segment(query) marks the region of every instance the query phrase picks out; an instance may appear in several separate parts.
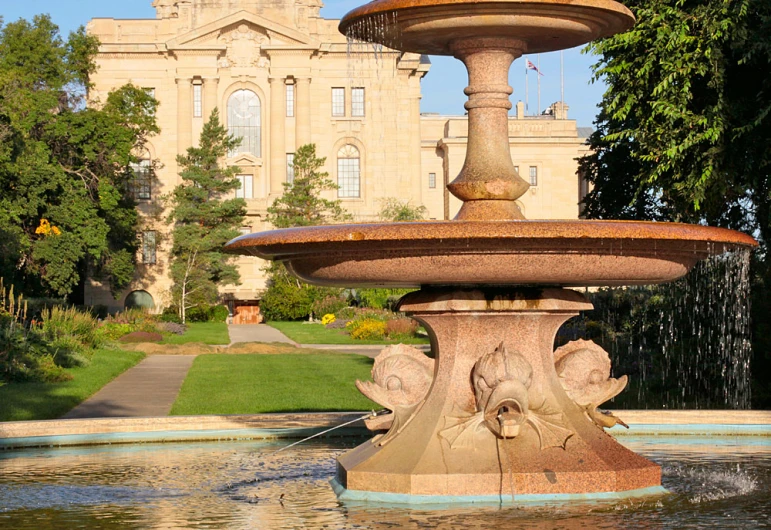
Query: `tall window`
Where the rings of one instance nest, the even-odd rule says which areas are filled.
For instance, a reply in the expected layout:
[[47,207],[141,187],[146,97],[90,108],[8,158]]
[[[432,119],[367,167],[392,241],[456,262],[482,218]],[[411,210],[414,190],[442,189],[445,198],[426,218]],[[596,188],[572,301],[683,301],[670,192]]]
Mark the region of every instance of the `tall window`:
[[436,188],[436,173],[429,173],[428,184],[429,188]]
[[332,116],[339,117],[345,116],[345,88],[332,88]]
[[294,117],[294,113],[295,93],[294,88],[295,88],[294,84],[286,84],[286,117]]
[[358,149],[354,146],[349,144],[344,146],[338,151],[337,158],[338,176],[337,174],[338,193],[338,197],[343,198],[356,198],[360,197],[360,155]]
[[294,183],[295,174],[294,169],[294,157],[295,157],[294,153],[287,153],[286,157],[287,163],[287,167],[286,182],[290,184]]
[[156,264],[156,231],[144,231],[142,235],[142,264]]
[[240,146],[230,153],[231,157],[241,153],[249,153],[257,157],[261,157],[261,107],[259,97],[253,92],[249,90],[238,90],[230,96],[227,107],[228,113],[228,130],[231,135],[242,139]]
[[538,186],[538,171],[536,166],[530,166],[529,169],[530,185],[533,186]]
[[193,84],[193,116],[197,118],[202,117],[203,110],[202,105],[202,84]]
[[351,114],[354,117],[365,117],[365,88],[353,88],[351,96],[351,103],[352,107]]
[[130,192],[135,200],[149,200],[152,198],[151,175],[151,164],[149,159],[143,159],[135,163],[130,163],[130,168],[133,174],[130,184]]
[[236,198],[250,199],[253,198],[253,175],[236,175],[239,182],[239,187],[236,191]]

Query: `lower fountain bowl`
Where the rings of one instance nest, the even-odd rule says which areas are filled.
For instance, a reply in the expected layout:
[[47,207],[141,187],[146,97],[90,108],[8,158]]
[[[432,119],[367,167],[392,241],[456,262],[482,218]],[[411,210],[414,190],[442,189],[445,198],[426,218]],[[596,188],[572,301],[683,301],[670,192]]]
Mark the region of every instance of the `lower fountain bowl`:
[[246,235],[231,241],[225,251],[283,261],[294,274],[311,283],[332,286],[367,286],[416,287],[428,285],[547,285],[573,287],[656,284],[671,281],[684,276],[696,262],[709,256],[758,245],[750,236],[730,230],[696,225],[627,221],[441,221],[377,224],[353,224],[285,229]]

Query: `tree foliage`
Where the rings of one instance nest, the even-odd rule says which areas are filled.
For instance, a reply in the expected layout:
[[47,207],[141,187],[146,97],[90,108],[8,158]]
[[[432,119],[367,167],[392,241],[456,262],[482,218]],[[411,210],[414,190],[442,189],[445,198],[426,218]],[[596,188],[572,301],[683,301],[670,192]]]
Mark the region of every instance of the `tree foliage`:
[[242,198],[226,198],[240,186],[236,176],[238,170],[237,166],[222,167],[219,162],[239,144],[240,140],[228,135],[227,129],[219,122],[219,113],[216,108],[203,128],[198,147],[190,147],[185,155],[178,155],[177,161],[183,183],[176,187],[169,198],[171,207],[168,222],[173,223],[170,273],[173,283],[171,295],[174,305],[179,308],[181,320],[184,324],[186,309],[202,303],[214,304],[218,299],[218,285],[239,284],[240,277],[232,256],[223,253],[222,248],[230,240],[238,236],[240,227],[246,214],[246,203]]
[[[81,27],[64,41],[49,16],[36,16],[32,22],[21,20],[0,27],[0,190],[0,274],[25,289],[28,294],[67,295],[80,283],[87,269],[108,282],[116,293],[130,282],[133,276],[136,251],[138,217],[128,189],[129,175],[127,169],[150,135],[159,132],[154,117],[156,101],[139,88],[128,85],[111,92],[101,106],[85,107],[85,96],[90,86],[89,76],[94,73],[98,42]],[[46,225],[57,229],[44,230]]]
[[633,30],[596,42],[588,48],[599,55],[594,74],[608,83],[594,135],[589,139],[594,153],[581,161],[581,169],[594,187],[586,200],[586,214],[591,217],[642,218],[696,221],[751,231],[759,229],[765,242],[769,227],[768,202],[769,147],[771,94],[767,72],[771,63],[771,44],[767,35],[771,25],[771,4],[762,0],[626,0],[638,20]]
[[594,75],[609,84],[600,106],[596,132],[590,138],[592,153],[580,161],[580,169],[593,187],[585,201],[587,217],[600,218],[645,219],[699,222],[742,230],[758,238],[762,248],[754,256],[752,293],[754,405],[768,407],[771,402],[763,374],[771,368],[771,345],[769,338],[768,288],[771,283],[771,263],[768,256],[771,227],[771,75],[771,2],[764,0],[624,0],[638,19],[633,30],[596,42],[588,48],[599,56]]
[[337,190],[338,186],[328,178],[328,173],[320,171],[327,159],[317,157],[315,144],[306,144],[297,150],[294,157],[294,180],[283,184],[284,192],[282,196],[276,199],[268,209],[267,219],[273,226],[280,228],[321,225],[349,220],[353,218],[342,208],[340,200],[330,200],[322,197],[323,192],[329,190]]
[[[294,180],[290,183],[284,183],[284,194],[275,200],[268,210],[267,220],[277,228],[284,228],[330,224],[347,220],[353,218],[343,208],[340,200],[325,199],[321,195],[324,191],[335,190],[339,187],[328,178],[328,173],[320,171],[327,158],[317,158],[315,144],[308,144],[298,148],[294,158]],[[267,268],[268,278],[267,283],[268,287],[262,296],[260,307],[266,318],[272,320],[298,320],[313,314],[314,304],[330,297],[340,297],[342,290],[315,286],[301,281],[291,275],[281,263],[273,262]]]
[[429,211],[424,205],[412,206],[409,200],[403,201],[394,197],[382,199],[380,211],[378,215],[381,221],[386,221],[395,222],[423,220]]

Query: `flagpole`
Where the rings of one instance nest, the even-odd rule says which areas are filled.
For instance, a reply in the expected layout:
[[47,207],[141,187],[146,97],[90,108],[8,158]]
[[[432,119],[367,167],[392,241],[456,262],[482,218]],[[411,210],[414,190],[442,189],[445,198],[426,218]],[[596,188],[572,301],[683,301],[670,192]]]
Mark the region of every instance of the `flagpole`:
[[529,92],[528,71],[529,69],[527,64],[527,60],[526,58],[524,65],[525,63],[526,71],[526,95],[525,93],[526,98],[524,99],[526,99],[525,104],[526,102],[525,116],[527,116],[529,111]]
[[561,97],[562,109],[563,118],[565,118],[564,105],[565,105],[564,92],[564,51],[560,51],[560,66],[561,88]]
[[540,115],[542,109],[541,104],[541,83],[540,76],[541,78],[540,69],[540,53],[537,56],[537,71],[539,75],[537,77],[538,104],[538,108],[536,114],[536,115]]

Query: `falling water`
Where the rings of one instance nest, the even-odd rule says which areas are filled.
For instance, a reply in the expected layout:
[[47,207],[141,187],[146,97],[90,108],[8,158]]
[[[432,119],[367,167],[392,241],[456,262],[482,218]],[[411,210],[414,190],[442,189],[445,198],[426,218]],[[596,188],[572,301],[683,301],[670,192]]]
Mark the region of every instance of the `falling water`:
[[[393,185],[409,177],[409,172],[403,169],[410,166],[410,153],[399,146],[399,139],[408,135],[409,120],[402,119],[409,101],[403,92],[405,85],[404,80],[399,74],[400,62],[405,55],[398,51],[401,41],[397,23],[397,13],[389,12],[370,16],[357,20],[346,30],[348,65],[348,86],[353,87],[366,87],[367,110],[366,123],[371,127],[375,124],[381,125],[375,130],[370,130],[368,136],[374,139],[378,148],[367,153],[367,167],[378,168],[378,173],[370,185],[374,186],[374,196],[392,197],[398,188]],[[338,127],[348,127],[347,136],[358,137],[362,133],[355,122],[338,122]]]
[[749,273],[750,251],[742,250],[716,256],[697,264],[687,276],[675,282],[654,286],[605,289],[589,294],[597,309],[581,316],[567,331],[561,333],[563,341],[581,336],[595,340],[609,352],[615,375],[629,374],[631,386],[613,402],[612,406],[628,408],[645,408],[748,409],[750,405],[750,283]]

